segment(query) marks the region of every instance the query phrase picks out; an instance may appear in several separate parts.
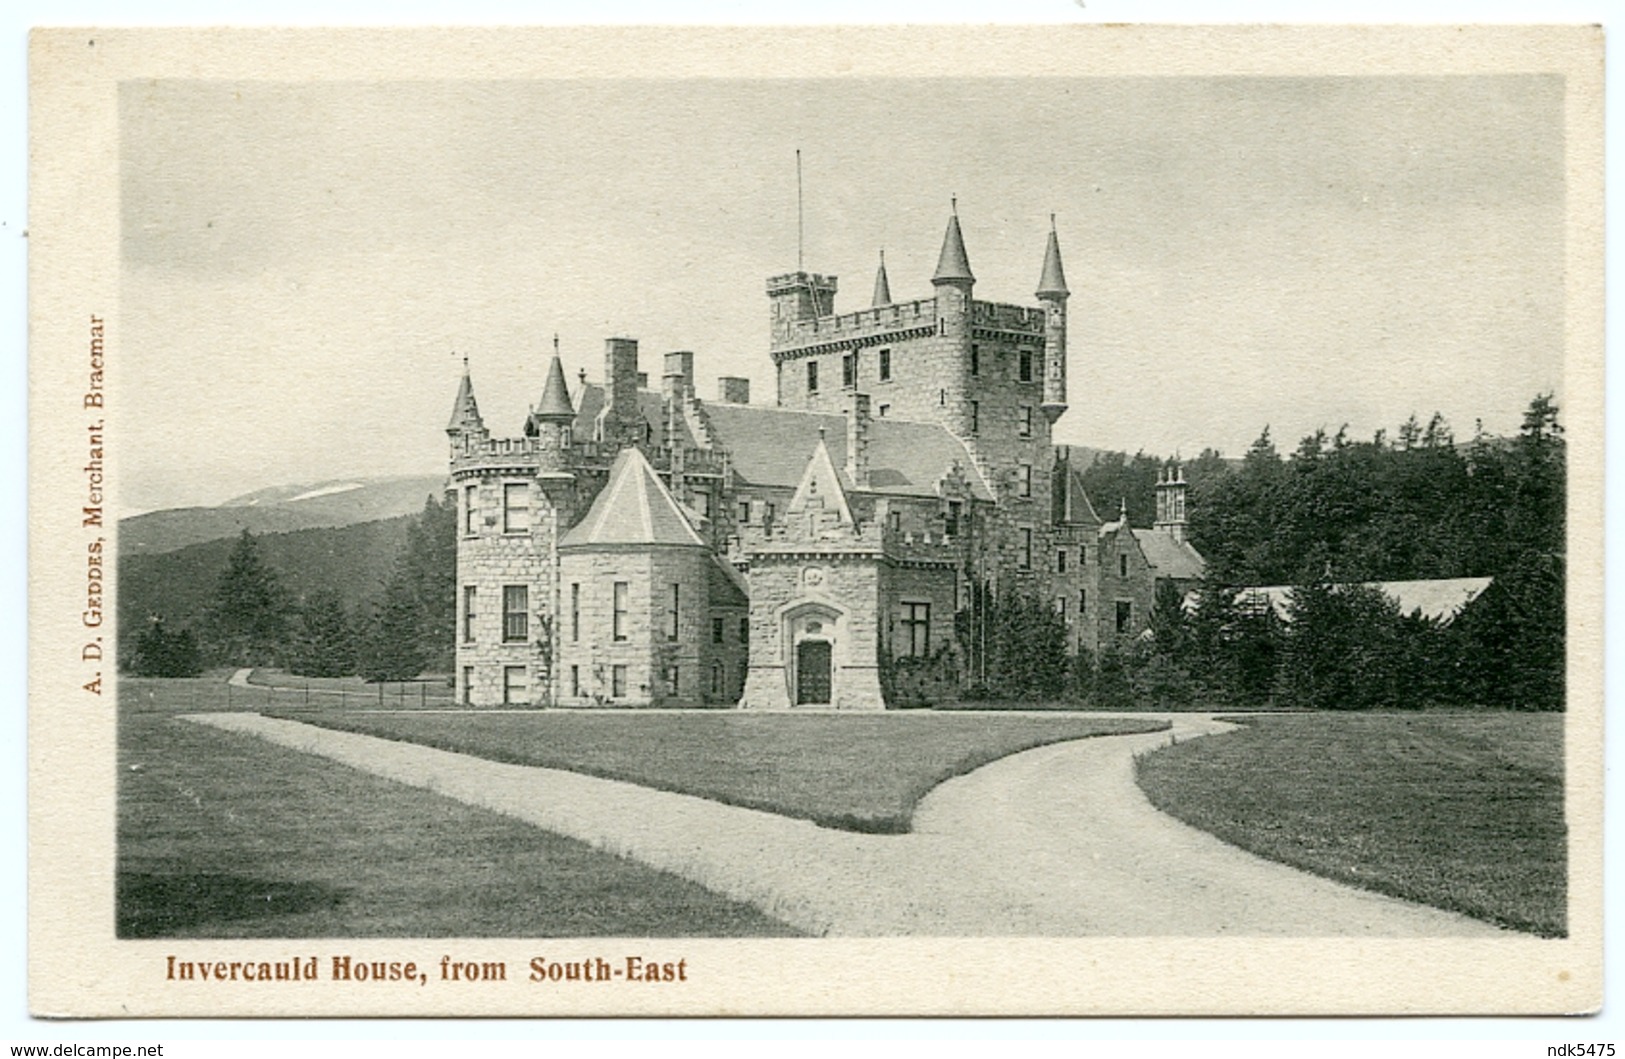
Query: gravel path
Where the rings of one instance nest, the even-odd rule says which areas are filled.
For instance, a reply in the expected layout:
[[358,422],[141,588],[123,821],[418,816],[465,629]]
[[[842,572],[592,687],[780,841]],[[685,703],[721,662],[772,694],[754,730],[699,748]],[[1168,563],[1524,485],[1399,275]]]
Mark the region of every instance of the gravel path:
[[920,803],[910,835],[865,835],[825,829],[806,821],[564,771],[499,763],[416,745],[243,713],[190,715],[189,720],[251,735],[511,816],[696,882],[732,899],[746,901],[809,934],[839,936],[1075,936],[1364,935],[1397,937],[1494,935],[1498,929],[1465,917],[1361,891],[1255,857],[1154,810],[1133,781],[1132,759],[1138,751],[1229,727],[1201,716],[1175,716],[1173,732],[1093,738],[1044,747],[1010,756],[940,786]]

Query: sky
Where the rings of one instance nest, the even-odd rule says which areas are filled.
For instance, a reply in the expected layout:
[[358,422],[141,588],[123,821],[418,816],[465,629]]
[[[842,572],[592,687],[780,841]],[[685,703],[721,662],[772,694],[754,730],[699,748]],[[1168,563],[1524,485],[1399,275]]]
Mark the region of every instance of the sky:
[[1032,304],[1052,212],[1070,285],[1069,411],[1056,427],[1057,440],[1159,455],[1242,452],[1267,424],[1284,449],[1319,427],[1364,436],[1440,410],[1464,438],[1479,419],[1490,432],[1512,432],[1536,392],[1563,392],[1563,82],[1548,76],[1471,77],[870,79],[341,83],[128,81],[120,92],[124,476],[120,504],[127,511],[216,502],[264,486],[375,474],[434,474],[446,466],[445,426],[465,355],[488,427],[514,435],[540,391],[555,332],[570,377],[600,378],[605,337],[639,338],[643,367],[658,378],[663,351],[693,349],[701,396],[714,396],[717,375],[748,375],[757,403],[773,399],[764,279],[797,265],[796,150],[802,151],[805,267],[840,276],[837,312],[866,306],[882,248],[896,300],[924,297],[954,197],[981,299]]

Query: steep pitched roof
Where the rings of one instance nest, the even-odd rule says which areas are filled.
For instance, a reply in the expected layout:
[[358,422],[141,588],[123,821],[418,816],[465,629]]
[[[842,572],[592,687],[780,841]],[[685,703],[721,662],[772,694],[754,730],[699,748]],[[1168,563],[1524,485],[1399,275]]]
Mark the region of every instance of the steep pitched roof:
[[793,514],[815,509],[835,512],[844,525],[854,521],[846,495],[846,484],[843,474],[837,470],[824,439],[820,439],[807,462],[795,493],[787,507],[787,511]]
[[460,382],[447,430],[452,431],[461,429],[470,424],[479,424],[481,419],[475,399],[470,376],[465,365],[465,369]]
[[950,217],[940,253],[936,271],[932,279],[933,283],[961,281],[974,281],[965,248],[956,211]]
[[746,608],[750,605],[748,585],[742,575],[720,556],[713,555],[708,572],[708,606],[715,608],[719,607]]
[[[589,439],[594,436],[596,417],[605,404],[605,394],[602,385],[595,383],[584,383],[578,389],[578,400],[573,427],[574,436],[580,439]],[[650,429],[650,437],[663,445],[670,446],[673,440],[666,437],[665,403],[662,394],[641,388],[638,392],[638,407]],[[684,417],[678,416],[677,421],[677,433],[676,444],[691,448],[699,447]]]
[[1052,226],[1048,239],[1041,276],[1036,295],[1041,298],[1047,295],[1065,295],[1069,293],[1065,280],[1056,232]]
[[553,418],[573,418],[576,414],[569,397],[568,388],[560,358],[556,350],[552,357],[547,378],[541,400],[535,411],[536,417]]
[[882,250],[875,281],[872,302],[872,307],[882,307],[892,305],[892,299],[884,259],[884,253]]
[[1062,462],[1064,472],[1054,497],[1055,521],[1062,524],[1085,525],[1099,525],[1101,521],[1086,492],[1081,472],[1067,462]]
[[[806,465],[806,456],[817,444],[821,427],[835,468],[846,466],[846,421],[843,416],[755,406],[709,403],[704,406],[718,444],[729,452],[736,475],[748,485],[794,489],[799,484]],[[937,496],[937,484],[956,463],[963,469],[976,499],[993,499],[963,444],[939,425],[876,417],[869,421],[869,492],[909,496]]]
[[612,466],[608,483],[594,501],[586,517],[566,534],[560,543],[559,548],[657,546],[706,547],[677,502],[639,449],[630,447],[621,450]]
[[1201,579],[1205,569],[1205,560],[1189,543],[1176,540],[1170,533],[1161,530],[1135,529],[1133,534],[1155,575],[1159,577],[1192,580]]

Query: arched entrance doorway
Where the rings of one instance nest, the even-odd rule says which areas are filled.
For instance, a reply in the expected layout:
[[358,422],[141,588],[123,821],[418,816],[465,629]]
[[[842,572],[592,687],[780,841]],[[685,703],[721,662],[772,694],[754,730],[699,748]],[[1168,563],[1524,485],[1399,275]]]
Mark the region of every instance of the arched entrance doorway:
[[829,705],[832,700],[832,645],[828,639],[803,639],[796,644],[796,666],[795,705]]

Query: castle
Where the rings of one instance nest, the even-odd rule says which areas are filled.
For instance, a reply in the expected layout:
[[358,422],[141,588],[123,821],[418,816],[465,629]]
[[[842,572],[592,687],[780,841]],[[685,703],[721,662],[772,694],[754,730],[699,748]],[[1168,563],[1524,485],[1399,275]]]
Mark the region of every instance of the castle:
[[1159,477],[1156,526],[1148,531],[1096,515],[1065,447],[1052,443],[1051,429],[1067,409],[1067,284],[1052,222],[1033,307],[979,301],[956,210],[949,219],[929,297],[895,303],[882,257],[869,308],[836,314],[837,277],[797,270],[767,280],[776,386],[774,406],[751,405],[748,379],[722,377],[717,401],[702,401],[695,391],[693,353],[667,352],[659,390],[650,389],[632,339],[608,339],[601,385],[580,377],[572,395],[555,345],[543,393],[518,437],[492,437],[480,416],[466,365],[450,421],[451,475],[458,502],[457,688],[460,701],[472,706],[595,705],[884,708],[881,669],[890,659],[954,657],[956,620],[976,588],[1052,601],[1074,652],[1132,639],[1144,631],[1159,579],[1187,586],[1202,575],[1202,558],[1185,539],[1185,482],[1176,470]]

